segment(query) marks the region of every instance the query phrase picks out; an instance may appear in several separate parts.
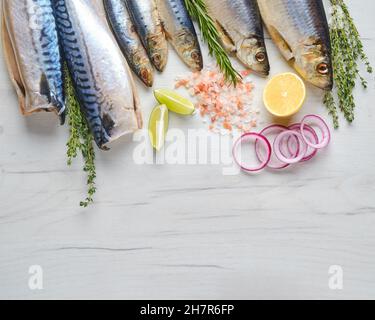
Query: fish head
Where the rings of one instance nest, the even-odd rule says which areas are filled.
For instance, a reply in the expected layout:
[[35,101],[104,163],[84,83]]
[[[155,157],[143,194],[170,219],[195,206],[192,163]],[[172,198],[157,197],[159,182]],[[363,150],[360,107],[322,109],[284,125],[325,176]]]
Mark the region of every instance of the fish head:
[[155,34],[150,36],[148,40],[148,44],[150,57],[153,64],[158,71],[162,72],[165,68],[167,63],[168,57],[168,46],[165,37],[164,33],[158,33],[160,34]]
[[332,90],[333,84],[333,70],[330,52],[321,42],[311,39],[306,42],[298,47],[297,52],[295,56],[294,66],[297,71],[308,81],[317,87],[328,91]]
[[270,69],[269,61],[264,41],[258,37],[254,37],[248,38],[242,41],[238,44],[236,49],[237,53],[237,57],[247,66],[257,73],[264,76],[268,76]]
[[152,68],[147,65],[145,65],[141,67],[139,72],[141,79],[146,86],[151,87],[153,86],[153,80],[154,80]]
[[203,62],[202,55],[199,49],[194,48],[190,48],[183,51],[183,58],[187,65],[191,67],[193,70],[200,71],[203,69]]
[[202,55],[199,44],[197,41],[196,36],[192,34],[189,30],[182,30],[175,38],[176,45],[183,60],[190,68],[197,71],[201,71],[203,68],[203,60]]
[[136,50],[133,54],[131,61],[131,65],[145,85],[149,87],[153,87],[153,81],[154,79],[152,66],[147,56],[144,55],[140,52]]

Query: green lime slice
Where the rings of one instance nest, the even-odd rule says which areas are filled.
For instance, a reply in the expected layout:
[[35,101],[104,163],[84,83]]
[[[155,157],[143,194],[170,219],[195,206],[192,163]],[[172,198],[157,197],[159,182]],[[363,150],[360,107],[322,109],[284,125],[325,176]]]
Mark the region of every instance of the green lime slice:
[[194,113],[195,109],[194,104],[186,98],[184,97],[172,90],[166,89],[159,89],[154,91],[155,98],[156,98],[159,103],[166,105],[169,110],[178,114],[183,115],[190,115]]
[[155,150],[160,151],[164,145],[166,134],[168,130],[169,122],[169,113],[168,108],[164,105],[159,105],[154,108],[151,113],[149,121],[149,135],[151,144]]

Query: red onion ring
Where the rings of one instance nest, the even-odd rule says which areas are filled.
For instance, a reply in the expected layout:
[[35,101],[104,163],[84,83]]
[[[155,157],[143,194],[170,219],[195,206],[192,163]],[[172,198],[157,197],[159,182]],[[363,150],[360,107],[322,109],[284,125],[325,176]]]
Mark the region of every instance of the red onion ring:
[[[329,144],[331,137],[330,131],[328,126],[326,122],[319,116],[315,115],[307,115],[302,119],[301,124],[301,134],[303,139],[307,145],[311,147],[316,149],[320,149],[324,148]],[[310,121],[309,120],[313,123],[315,119],[315,123],[320,130],[323,136],[321,140],[320,142],[320,140],[315,144],[310,141],[307,137],[305,133],[305,129],[307,125],[306,122]]]
[[[265,168],[269,162],[271,157],[272,150],[271,145],[268,140],[267,138],[260,134],[254,133],[245,133],[239,138],[238,138],[233,147],[232,153],[235,161],[240,168],[245,171],[250,172],[256,172],[261,170]],[[244,142],[244,140],[248,139],[251,138],[255,140],[255,142],[261,142],[265,147],[267,151],[267,155],[265,160],[263,161],[262,162],[260,159],[261,163],[258,167],[248,167],[241,162],[237,156],[236,157],[238,147]]]
[[[281,161],[276,157],[277,156],[273,157],[272,156],[275,152],[271,152],[270,162],[266,166],[272,169],[283,169],[289,166],[290,164]],[[272,125],[268,126],[261,131],[260,134],[266,137],[267,137],[267,135],[272,133],[275,131],[280,133],[289,130],[286,126],[274,124],[275,125]],[[255,149],[256,155],[259,161],[263,161],[264,157],[260,151],[259,145],[256,140],[255,147]],[[299,150],[292,152],[291,155],[295,155],[296,157],[299,152]],[[281,152],[285,155],[289,151],[285,150],[285,152]],[[298,143],[298,140],[295,141]]]
[[[315,131],[311,126],[307,125],[305,125],[305,132],[306,136],[312,143],[316,143],[316,145],[319,141],[319,138]],[[318,150],[318,149],[308,146],[308,148],[305,156],[301,161],[301,162],[305,162],[310,160],[317,154]],[[296,154],[295,153],[296,146],[293,146],[293,140],[290,139],[291,137],[288,140],[288,147],[290,155]],[[288,127],[289,129],[298,132],[302,131],[301,130],[301,124],[297,123],[292,125]]]
[[[274,142],[274,151],[275,155],[279,158],[280,161],[290,164],[294,164],[299,162],[305,157],[307,150],[307,144],[305,143],[301,133],[294,131],[290,130],[282,132],[278,135]],[[281,144],[284,138],[291,137],[291,136],[295,136],[298,140],[300,148],[299,149],[299,153],[293,158],[288,158],[284,156],[281,150]]]

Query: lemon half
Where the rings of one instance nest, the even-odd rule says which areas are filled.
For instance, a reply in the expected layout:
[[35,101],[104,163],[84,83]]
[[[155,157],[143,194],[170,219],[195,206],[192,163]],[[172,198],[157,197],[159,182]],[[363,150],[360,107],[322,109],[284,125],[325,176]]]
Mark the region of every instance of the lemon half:
[[297,113],[304,104],[306,96],[306,88],[302,79],[297,75],[293,73],[282,73],[272,78],[267,84],[263,95],[263,99],[265,106],[270,113],[278,117],[288,117]]

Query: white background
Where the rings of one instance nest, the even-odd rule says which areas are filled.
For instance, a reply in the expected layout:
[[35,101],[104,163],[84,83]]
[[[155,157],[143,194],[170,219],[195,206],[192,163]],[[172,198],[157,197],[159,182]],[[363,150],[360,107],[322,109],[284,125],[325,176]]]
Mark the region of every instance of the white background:
[[[265,171],[259,175],[224,176],[220,165],[183,166],[161,165],[136,165],[133,160],[133,150],[136,145],[128,137],[115,144],[110,152],[97,152],[98,191],[95,197],[95,204],[82,210],[77,203],[85,196],[85,176],[82,172],[79,158],[70,169],[66,164],[67,127],[60,127],[52,114],[38,114],[26,119],[20,115],[15,95],[7,74],[2,57],[0,59],[0,298],[214,298],[375,298],[375,292],[375,117],[375,83],[371,80],[367,92],[358,87],[356,98],[358,105],[356,122],[350,126],[342,120],[342,127],[333,133],[332,144],[311,162],[282,172]],[[350,0],[349,5],[364,40],[364,44],[371,61],[375,64],[374,20],[375,2],[371,0]],[[188,71],[172,51],[165,74],[156,76],[155,87],[172,87],[176,74],[183,74]],[[316,113],[331,121],[323,105],[320,91],[309,86],[307,104],[294,121],[309,113]],[[344,271],[344,290],[333,291],[328,288],[328,270],[331,265],[341,265]],[[29,265],[41,265],[44,272],[44,290],[32,291],[28,288]],[[290,69],[271,42],[267,41],[273,75]],[[198,116],[188,119],[171,115],[171,128],[206,128]],[[138,82],[146,124],[154,102],[151,90],[147,90]],[[262,109],[262,118],[265,124],[273,121],[263,109],[260,100],[265,80],[254,77],[256,102]]]

